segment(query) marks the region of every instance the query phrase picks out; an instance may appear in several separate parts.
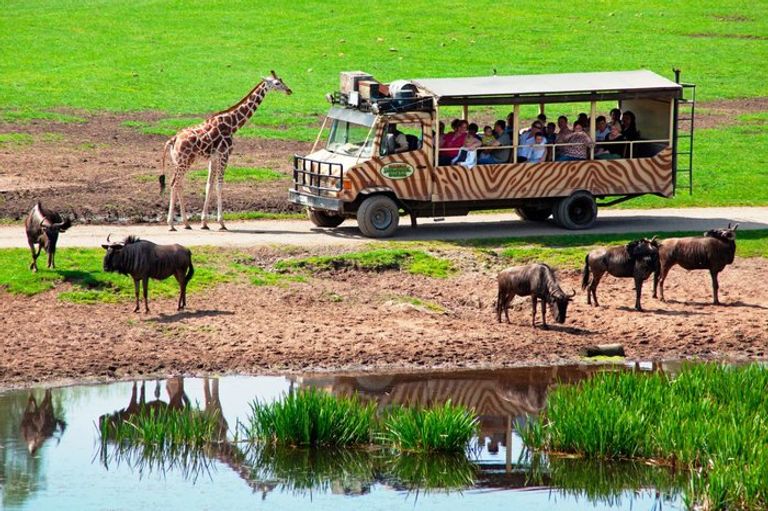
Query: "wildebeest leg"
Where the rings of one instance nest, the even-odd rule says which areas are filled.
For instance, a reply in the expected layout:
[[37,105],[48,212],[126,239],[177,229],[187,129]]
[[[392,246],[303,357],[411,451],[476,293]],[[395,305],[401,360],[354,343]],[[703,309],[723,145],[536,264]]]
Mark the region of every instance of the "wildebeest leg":
[[185,295],[186,291],[186,285],[185,272],[182,270],[176,270],[175,277],[178,282],[180,287],[180,291],[177,309],[180,310],[184,309],[186,303],[186,299]]
[[[148,287],[149,277],[144,277],[143,280],[143,294],[145,309],[145,313],[149,313],[148,300]],[[138,303],[137,306],[138,308]]]
[[496,308],[496,312],[497,322],[501,323],[501,314],[504,307],[504,303],[506,299],[505,294],[499,285],[499,289],[497,295]]
[[599,307],[598,299],[596,294],[596,290],[603,275],[603,273],[597,272],[593,272],[593,278],[588,289],[588,304],[590,304],[589,296],[592,295],[595,307]]
[[635,309],[642,312],[641,301],[641,293],[643,282],[643,278],[639,276],[634,276],[636,295]]
[[661,274],[659,280],[659,291],[660,299],[663,303],[665,301],[664,292],[664,283],[668,273],[672,266],[661,267]]
[[135,297],[135,308],[133,312],[139,312],[139,283],[139,279],[135,278],[134,277]]
[[231,145],[226,152],[222,152],[220,156],[220,160],[218,165],[217,180],[217,220],[220,225],[220,230],[227,230],[226,226],[224,225],[222,213],[222,192],[224,177],[224,173],[226,169],[230,152],[231,152]]
[[511,325],[511,322],[509,316],[509,310],[511,303],[514,298],[515,294],[511,293],[506,297],[506,299],[504,303],[504,310],[506,322]]
[[52,248],[48,253],[48,258],[47,267],[50,269],[55,269],[55,250],[54,252]]
[[217,159],[215,155],[212,155],[209,161],[208,173],[205,190],[205,198],[201,215],[201,229],[205,230],[209,230],[207,223],[207,215],[211,194],[213,181],[216,173]]
[[546,322],[546,307],[547,301],[543,299],[541,300],[542,318],[542,328],[544,329],[548,329],[548,326]]
[[535,327],[535,321],[537,312],[537,308],[538,300],[536,296],[532,294],[532,327],[536,328]]
[[29,268],[35,272],[39,271],[37,267],[36,261],[42,249],[42,245],[38,244],[37,252],[35,251],[34,242],[29,242],[30,247],[32,255],[32,262],[29,267]]
[[713,291],[713,302],[716,306],[720,304],[718,295],[719,293],[718,272],[712,269],[710,271],[712,281]]

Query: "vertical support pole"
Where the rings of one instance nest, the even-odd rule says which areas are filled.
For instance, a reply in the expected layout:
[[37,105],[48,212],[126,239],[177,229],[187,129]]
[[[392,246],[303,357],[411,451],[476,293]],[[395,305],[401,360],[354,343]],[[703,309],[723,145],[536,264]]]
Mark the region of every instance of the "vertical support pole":
[[519,139],[520,113],[520,105],[515,103],[513,111],[514,116],[513,123],[512,133],[513,155],[513,163],[517,163],[517,151]]
[[595,146],[594,142],[596,141],[596,100],[592,100],[590,107],[590,136],[593,142],[593,144],[590,149],[590,159],[594,160],[595,156]]
[[506,472],[511,474],[512,468],[512,416],[507,414],[507,423],[505,444],[506,458]]
[[435,117],[433,129],[434,137],[434,149],[433,153],[434,158],[433,167],[436,168],[439,164],[440,137],[439,126],[440,120],[439,111],[439,107],[435,101],[434,105],[435,113]]
[[672,98],[670,101],[670,106],[669,129],[669,146],[673,148],[673,135],[675,128],[675,103],[676,99]]
[[539,105],[539,109],[538,114],[544,114],[545,112],[545,105],[544,103],[540,103]]
[[463,105],[462,108],[462,119],[464,120],[468,120],[468,105]]

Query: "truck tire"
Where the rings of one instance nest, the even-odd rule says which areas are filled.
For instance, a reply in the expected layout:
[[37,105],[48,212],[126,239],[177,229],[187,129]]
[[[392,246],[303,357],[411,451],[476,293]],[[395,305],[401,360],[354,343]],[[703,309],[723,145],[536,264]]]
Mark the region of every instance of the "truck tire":
[[517,214],[521,219],[529,221],[538,221],[536,222],[546,221],[552,213],[552,208],[548,207],[548,208],[520,207],[522,208],[516,208],[515,210]]
[[357,212],[357,219],[359,228],[362,234],[367,237],[378,238],[382,238],[392,236],[397,229],[399,221],[399,209],[396,203],[389,197],[385,195],[375,195],[367,198],[363,201]]
[[328,211],[308,209],[308,215],[309,219],[315,226],[322,227],[338,227],[344,220],[343,216],[327,212]]
[[556,224],[566,229],[573,230],[587,229],[593,226],[597,217],[597,205],[595,199],[589,192],[583,191],[577,191],[569,196],[559,200],[555,205],[553,209],[553,217]]

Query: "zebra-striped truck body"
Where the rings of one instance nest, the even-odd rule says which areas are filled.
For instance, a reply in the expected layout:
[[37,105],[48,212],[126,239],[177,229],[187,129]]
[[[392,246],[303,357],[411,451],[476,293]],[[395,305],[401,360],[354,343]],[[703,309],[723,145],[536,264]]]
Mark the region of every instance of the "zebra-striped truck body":
[[[597,211],[596,199],[622,200],[647,194],[670,197],[675,193],[678,105],[682,100],[682,86],[648,71],[633,72],[421,80],[412,80],[410,94],[392,92],[392,82],[389,96],[361,98],[354,89],[336,97],[323,127],[331,129],[328,143],[319,149],[320,136],[309,156],[295,158],[293,187],[290,191],[291,202],[309,207],[311,220],[321,227],[335,227],[345,218],[356,217],[362,233],[374,237],[390,236],[396,231],[400,209],[410,215],[414,226],[418,217],[462,215],[476,209],[517,208],[522,218],[541,221],[552,215],[556,223],[568,229],[586,229],[594,223]],[[463,106],[463,118],[472,118],[470,107],[507,105],[514,111],[513,134],[530,123],[520,123],[520,104],[535,104],[556,114],[564,111],[561,103],[590,102],[593,119],[597,111],[597,102],[613,101],[624,110],[632,109],[641,130],[642,138],[620,142],[589,144],[587,160],[555,161],[555,153],[570,145],[566,142],[547,145],[545,162],[530,163],[517,156],[521,138],[513,136],[509,160],[502,163],[437,165],[440,155],[447,152],[439,147],[438,135],[441,120],[442,106]],[[407,132],[409,149],[391,154],[393,128]],[[579,80],[591,88],[579,90]],[[594,141],[594,121],[588,131]],[[371,82],[361,81],[366,92]],[[594,89],[600,83],[610,90]],[[487,107],[477,116],[487,115]]]

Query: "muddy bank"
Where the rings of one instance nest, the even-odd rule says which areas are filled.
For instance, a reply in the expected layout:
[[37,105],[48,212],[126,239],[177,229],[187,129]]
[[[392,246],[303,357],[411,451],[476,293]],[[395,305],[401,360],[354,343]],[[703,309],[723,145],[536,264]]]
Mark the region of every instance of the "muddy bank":
[[[256,286],[243,282],[224,283],[211,290],[188,296],[189,312],[175,313],[175,299],[153,299],[151,315],[133,314],[131,303],[80,305],[58,301],[54,290],[31,298],[0,292],[0,386],[29,385],[38,382],[72,379],[183,375],[341,370],[364,371],[391,369],[478,368],[561,363],[581,361],[580,350],[590,344],[622,342],[630,359],[767,359],[768,347],[768,289],[759,285],[768,271],[768,261],[761,259],[739,259],[720,275],[722,306],[712,306],[709,273],[674,269],[667,280],[667,304],[651,299],[649,290],[644,295],[645,313],[633,311],[634,295],[631,281],[606,278],[599,287],[601,308],[586,306],[586,296],[580,290],[568,311],[568,321],[547,331],[530,328],[530,300],[516,299],[510,314],[512,325],[495,323],[494,310],[496,267],[465,261],[461,273],[443,280],[394,271],[372,273],[350,270],[319,274],[303,282],[292,282],[279,286]],[[574,271],[563,271],[560,275],[566,289],[579,289],[580,275]]]

